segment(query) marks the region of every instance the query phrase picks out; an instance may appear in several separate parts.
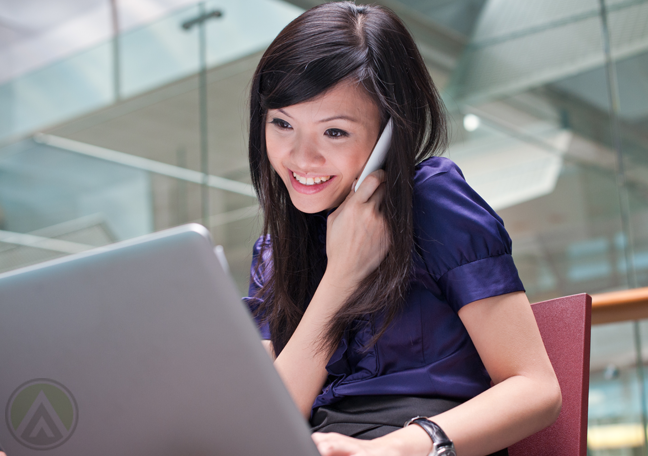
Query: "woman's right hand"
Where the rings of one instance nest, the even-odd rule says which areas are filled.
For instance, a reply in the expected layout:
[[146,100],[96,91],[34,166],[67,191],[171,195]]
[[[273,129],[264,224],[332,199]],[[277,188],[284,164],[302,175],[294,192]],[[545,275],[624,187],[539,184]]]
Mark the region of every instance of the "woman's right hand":
[[376,269],[386,255],[388,248],[386,223],[379,209],[385,193],[384,172],[380,170],[369,175],[354,194],[350,188],[350,193],[341,205],[327,219],[327,266],[326,271],[298,326],[288,342],[276,359],[275,366],[291,395],[305,418],[310,416],[313,404],[328,376],[326,366],[331,354],[328,350],[317,350],[318,346],[330,320],[356,289],[361,280]]
[[331,354],[328,350],[317,350],[318,346],[330,320],[367,275],[376,269],[386,255],[388,247],[386,224],[379,208],[385,194],[384,171],[377,171],[366,178],[356,193],[351,192],[341,205],[327,219],[327,269],[300,322],[288,342],[275,361],[275,366],[295,402],[305,418],[309,418],[314,401],[320,393],[328,375],[326,366]]
[[355,193],[351,190],[344,202],[328,217],[326,246],[327,254],[327,267],[325,276],[330,276],[331,282],[350,290],[354,290],[362,280],[375,270],[385,257],[389,248],[389,241],[386,222],[379,208],[385,196],[385,172],[381,169],[370,174],[362,183]]

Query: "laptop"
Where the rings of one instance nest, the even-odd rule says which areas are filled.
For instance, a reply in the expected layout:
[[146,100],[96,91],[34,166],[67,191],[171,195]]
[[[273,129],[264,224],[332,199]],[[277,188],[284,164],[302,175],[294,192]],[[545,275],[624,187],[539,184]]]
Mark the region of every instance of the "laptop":
[[0,405],[5,415],[0,421],[0,447],[10,456],[156,455],[191,456],[216,455],[319,456],[306,422],[296,408],[261,343],[260,336],[248,310],[236,292],[234,284],[217,259],[208,231],[200,225],[190,224],[0,275]]

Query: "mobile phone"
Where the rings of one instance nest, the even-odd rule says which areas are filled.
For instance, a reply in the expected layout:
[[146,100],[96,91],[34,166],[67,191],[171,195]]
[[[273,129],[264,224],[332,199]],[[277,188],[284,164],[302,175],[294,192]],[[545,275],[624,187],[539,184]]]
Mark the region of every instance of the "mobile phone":
[[393,127],[392,119],[390,118],[387,123],[372,152],[369,157],[367,162],[354,188],[354,193],[368,175],[382,167],[385,161],[387,153],[391,144],[391,140]]

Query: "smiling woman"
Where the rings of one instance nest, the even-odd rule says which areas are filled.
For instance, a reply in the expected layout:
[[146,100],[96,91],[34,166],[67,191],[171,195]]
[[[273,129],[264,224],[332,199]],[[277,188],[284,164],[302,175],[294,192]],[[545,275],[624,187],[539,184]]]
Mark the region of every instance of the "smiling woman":
[[[290,23],[266,50],[254,75],[251,88],[249,154],[252,179],[264,213],[264,232],[255,245],[248,301],[278,371],[296,403],[313,428],[313,437],[322,455],[455,455],[506,454],[506,447],[552,423],[561,407],[560,391],[511,255],[511,241],[500,218],[467,184],[456,164],[436,155],[446,144],[444,108],[415,44],[399,18],[387,8],[334,1],[311,9]],[[383,168],[369,175],[354,193],[352,189],[389,118],[393,122],[392,140]]]

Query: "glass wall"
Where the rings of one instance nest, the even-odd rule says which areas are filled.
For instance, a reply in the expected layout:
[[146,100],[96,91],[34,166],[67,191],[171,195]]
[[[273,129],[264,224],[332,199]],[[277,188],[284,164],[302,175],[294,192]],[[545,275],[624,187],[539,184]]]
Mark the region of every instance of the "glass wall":
[[[246,101],[249,81],[263,49],[311,0],[235,0],[198,3],[59,62],[24,75],[0,86],[0,272],[192,221],[207,223],[216,242],[223,245],[241,294],[247,289],[251,247],[261,227],[257,203],[251,192],[246,149],[247,122]],[[449,109],[452,142],[446,155],[459,164],[468,180],[501,215],[513,240],[515,260],[532,302],[581,292],[593,293],[648,286],[648,25],[648,0],[543,0],[535,2],[512,0],[400,0],[387,2],[409,26]],[[589,449],[591,455],[647,455],[644,437],[645,399],[639,375],[648,356],[648,321],[596,325],[592,331]],[[210,174],[205,213],[202,173]]]
[[[241,291],[247,291],[251,246],[260,230],[258,207],[250,184],[245,140],[247,84],[262,52],[277,33],[303,10],[291,4],[272,0],[219,2],[208,1],[184,7],[152,23],[128,31],[109,41],[0,85],[0,270],[4,271],[193,221],[208,224],[215,242],[223,245],[233,274]],[[202,209],[204,171],[208,173],[207,219]],[[69,242],[62,247],[51,239]],[[206,170],[202,165],[203,156],[208,157]],[[205,111],[201,111],[201,99],[206,101]],[[204,80],[198,76],[205,69]]]
[[[462,166],[469,180],[501,214],[513,239],[516,262],[532,302],[582,292],[593,293],[648,286],[645,260],[648,172],[646,165],[648,142],[648,104],[643,102],[648,93],[648,1],[546,1],[532,3],[511,1],[484,2],[471,31],[465,34],[466,44],[443,92],[453,111],[455,129],[449,155]],[[645,454],[645,387],[641,381],[648,345],[644,320],[639,326],[632,322],[593,326],[592,333],[589,426],[589,455],[626,455]]]

